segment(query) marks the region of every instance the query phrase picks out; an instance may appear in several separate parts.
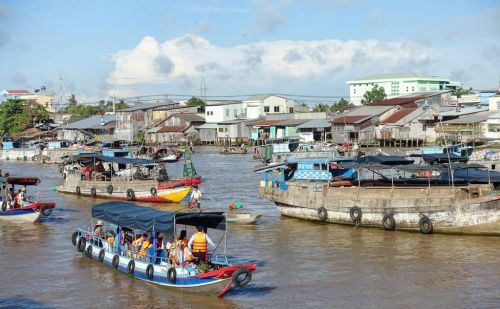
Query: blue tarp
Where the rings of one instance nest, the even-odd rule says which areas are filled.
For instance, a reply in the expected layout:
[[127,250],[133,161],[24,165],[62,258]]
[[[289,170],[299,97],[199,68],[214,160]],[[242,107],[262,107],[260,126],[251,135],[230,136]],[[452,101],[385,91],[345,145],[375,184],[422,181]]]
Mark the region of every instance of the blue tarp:
[[183,224],[193,226],[203,226],[216,229],[225,229],[225,216],[220,212],[198,213],[180,213],[161,211],[152,208],[139,206],[135,204],[126,202],[106,202],[108,203],[99,204],[92,207],[92,217],[103,220],[116,225],[133,229],[137,229],[146,232],[172,232],[175,220],[179,224]]
[[408,160],[401,156],[388,156],[379,155],[375,156],[367,156],[361,157],[356,160],[356,162],[365,164],[368,163],[373,163],[385,165],[404,165],[411,164],[415,161],[411,160]]

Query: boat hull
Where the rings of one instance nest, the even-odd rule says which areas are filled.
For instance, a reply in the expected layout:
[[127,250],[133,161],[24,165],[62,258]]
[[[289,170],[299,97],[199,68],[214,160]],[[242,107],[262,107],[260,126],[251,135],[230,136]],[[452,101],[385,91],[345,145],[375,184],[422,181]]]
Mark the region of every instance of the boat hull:
[[[91,249],[91,255],[92,259],[99,260],[100,251],[104,249],[104,257],[102,263],[141,280],[167,288],[174,290],[199,294],[223,296],[233,284],[231,276],[232,272],[214,277],[206,277],[189,274],[177,274],[177,279],[175,283],[170,282],[167,275],[168,269],[172,266],[166,265],[152,264],[148,262],[120,255],[117,267],[113,266],[113,260],[115,253],[94,244],[87,243],[84,252]],[[146,275],[146,270],[149,265],[152,265],[154,269],[152,279]],[[129,271],[129,262],[134,260],[135,268],[132,274]]]
[[[284,216],[308,220],[365,227],[373,227],[384,228],[384,217],[389,214],[394,220],[394,230],[417,231],[422,231],[419,224],[424,216],[430,219],[432,223],[432,232],[450,234],[483,235],[500,235],[500,200],[489,186],[481,185],[462,187],[416,187],[409,188],[387,187],[334,187],[324,186],[320,183],[293,183],[288,183],[287,189],[261,187],[260,190],[263,197],[275,202],[278,210]],[[362,214],[360,220],[354,220],[351,213],[356,206]]]
[[5,221],[7,221],[15,223],[33,223],[39,221],[41,214],[40,212],[37,212],[32,209],[13,209],[15,210],[0,211],[0,220]]
[[255,224],[256,221],[260,219],[262,215],[260,214],[244,212],[233,212],[231,211],[226,213],[226,221],[229,222],[236,224]]

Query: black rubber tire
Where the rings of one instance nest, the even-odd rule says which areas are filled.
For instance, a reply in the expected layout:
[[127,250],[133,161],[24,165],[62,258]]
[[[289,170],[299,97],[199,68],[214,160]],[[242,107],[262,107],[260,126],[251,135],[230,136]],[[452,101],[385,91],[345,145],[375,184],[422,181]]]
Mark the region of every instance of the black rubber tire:
[[128,274],[133,275],[134,275],[135,269],[135,264],[134,260],[130,260],[127,267]]
[[154,268],[152,264],[149,264],[146,269],[146,275],[149,280],[152,280],[154,275]]
[[433,225],[431,219],[425,215],[424,215],[420,218],[419,223],[419,229],[422,234],[432,234],[433,232]]
[[27,156],[24,156],[23,159],[25,161],[27,161]]
[[396,228],[396,223],[393,214],[389,213],[387,214],[385,214],[382,220],[382,224],[385,230],[388,231],[394,231]]
[[95,187],[92,187],[90,191],[90,193],[92,197],[96,197],[97,194],[96,189]]
[[104,261],[105,253],[104,249],[101,249],[99,252],[98,256],[98,260],[101,262],[103,262]]
[[90,245],[86,248],[85,252],[85,256],[92,258],[92,253],[93,249],[92,245]]
[[40,211],[43,216],[47,217],[51,215],[53,210],[53,208],[47,205],[43,205],[45,206],[42,206]]
[[355,223],[361,222],[362,216],[362,212],[361,208],[357,206],[353,206],[350,210],[350,216],[351,220]]
[[71,239],[72,243],[75,247],[77,245],[77,241],[76,238],[78,237],[79,233],[80,232],[76,231],[72,234]]
[[167,273],[167,277],[169,281],[170,282],[174,284],[176,283],[177,272],[176,271],[175,267],[170,267],[172,268],[169,268]]
[[76,186],[75,191],[77,195],[80,195],[81,194],[81,190],[80,186]]
[[22,158],[19,157],[17,157],[16,160],[18,161]]
[[77,251],[80,252],[84,252],[84,251],[86,247],[86,241],[85,236],[84,238],[83,236],[79,238],[77,244]]
[[6,157],[6,160],[10,160],[10,158],[8,157]]
[[[252,275],[251,271],[244,267],[237,269],[233,274],[232,276],[232,280],[234,285],[239,288],[243,287],[248,284],[251,280],[252,279]],[[238,277],[242,275],[245,274],[245,276],[243,280],[239,280]]]
[[114,255],[112,261],[112,265],[114,268],[118,268],[119,262],[119,257],[118,255]]
[[129,201],[133,201],[135,198],[135,193],[133,189],[128,189],[126,193],[127,195],[127,200]]
[[317,211],[319,219],[321,220],[319,221],[326,221],[328,218],[328,214],[326,208],[322,207],[320,207]]
[[111,184],[107,186],[107,192],[110,196],[112,194],[114,189],[112,185]]
[[6,211],[7,209],[7,202],[6,201],[2,201],[1,209],[2,211]]
[[155,187],[151,187],[150,192],[152,196],[156,196],[157,194],[157,189]]

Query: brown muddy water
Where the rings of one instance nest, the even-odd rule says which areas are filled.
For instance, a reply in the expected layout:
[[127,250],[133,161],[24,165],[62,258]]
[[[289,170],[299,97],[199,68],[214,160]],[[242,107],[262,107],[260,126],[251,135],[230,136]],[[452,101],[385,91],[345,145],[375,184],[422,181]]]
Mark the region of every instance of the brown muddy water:
[[[366,229],[281,218],[272,203],[259,198],[258,189],[259,176],[252,171],[259,164],[248,156],[225,156],[214,153],[196,153],[193,158],[197,169],[204,179],[202,190],[207,193],[203,205],[209,210],[224,210],[230,202],[241,201],[247,209],[263,213],[263,219],[255,226],[231,226],[228,240],[229,254],[245,262],[254,262],[258,267],[251,283],[243,289],[233,291],[223,299],[179,293],[132,278],[79,254],[71,243],[70,236],[77,226],[89,224],[91,205],[103,201],[52,192],[52,188],[62,182],[56,166],[19,162],[0,162],[1,169],[15,175],[33,175],[41,178],[40,199],[58,203],[54,214],[39,224],[14,225],[0,222],[0,308],[284,308],[358,308],[362,307],[385,308],[471,308],[500,308],[500,239],[496,237],[485,237],[433,235]],[[169,165],[171,172],[180,170],[180,163]],[[159,208],[170,209],[180,206],[160,205]]]

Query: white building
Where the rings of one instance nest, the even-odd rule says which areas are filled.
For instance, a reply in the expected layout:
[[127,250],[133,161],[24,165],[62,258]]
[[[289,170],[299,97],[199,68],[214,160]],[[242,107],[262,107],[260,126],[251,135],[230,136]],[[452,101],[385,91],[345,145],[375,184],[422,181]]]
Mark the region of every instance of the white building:
[[0,93],[0,102],[4,102],[10,99],[14,100],[15,99],[21,99],[21,97],[26,95],[30,94],[30,91],[22,89],[9,89],[11,90],[5,89],[7,90],[2,90]]
[[206,123],[218,123],[226,121],[231,120],[246,118],[245,111],[242,101],[232,100],[220,100],[216,101],[207,101],[205,107],[205,117]]
[[280,96],[269,94],[258,95],[252,96],[243,101],[244,106],[246,110],[247,119],[255,119],[264,116],[272,114],[292,113],[297,112],[301,112],[302,106],[299,107],[295,100],[285,98]]
[[500,91],[499,93],[489,97],[489,110],[491,111],[495,111],[500,110]]
[[460,83],[451,81],[447,78],[435,76],[427,76],[411,72],[406,73],[400,73],[378,74],[364,77],[359,79],[351,80],[346,82],[349,86],[350,102],[356,104],[360,104],[364,94],[368,91],[371,91],[374,86],[377,85],[384,88],[387,98],[391,98],[417,92],[429,92],[441,90],[452,89],[460,86]]

